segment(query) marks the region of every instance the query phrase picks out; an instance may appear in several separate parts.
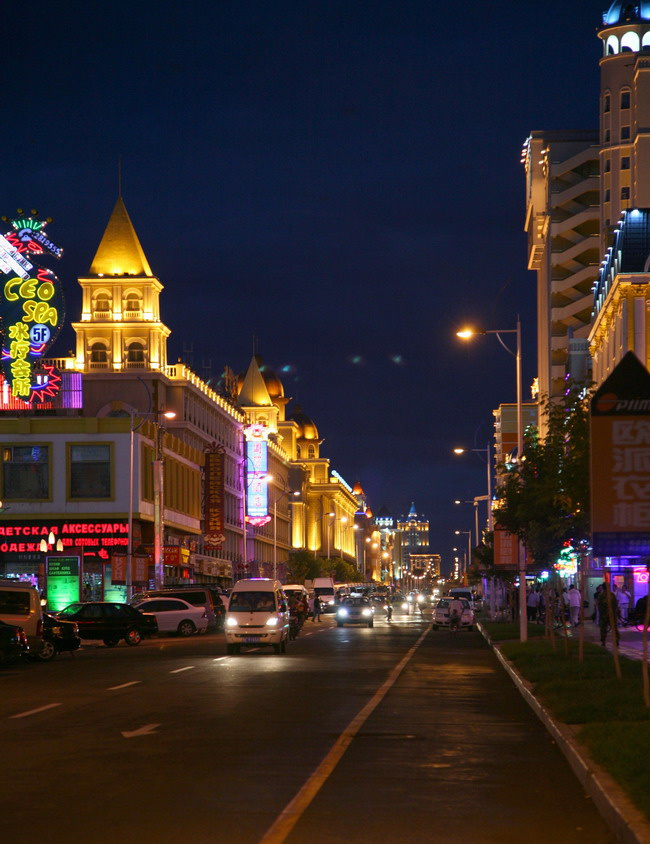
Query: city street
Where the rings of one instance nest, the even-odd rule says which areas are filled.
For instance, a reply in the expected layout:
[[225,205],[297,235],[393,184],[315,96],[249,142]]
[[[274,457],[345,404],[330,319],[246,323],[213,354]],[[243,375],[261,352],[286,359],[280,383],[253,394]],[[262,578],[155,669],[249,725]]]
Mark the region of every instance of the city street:
[[[260,650],[227,657],[221,633],[183,639],[150,640],[135,648],[86,645],[74,658],[65,653],[50,663],[11,666],[0,673],[0,736],[5,784],[1,827],[5,840],[26,842],[87,840],[103,842],[289,842],[539,842],[603,844],[614,841],[549,736],[526,705],[478,633],[431,631],[428,620],[397,614],[392,625],[377,617],[375,628],[337,628],[331,615],[322,624],[307,622],[298,641],[289,643],[286,656]],[[290,814],[282,813],[300,791]],[[325,758],[318,777],[311,776]]]

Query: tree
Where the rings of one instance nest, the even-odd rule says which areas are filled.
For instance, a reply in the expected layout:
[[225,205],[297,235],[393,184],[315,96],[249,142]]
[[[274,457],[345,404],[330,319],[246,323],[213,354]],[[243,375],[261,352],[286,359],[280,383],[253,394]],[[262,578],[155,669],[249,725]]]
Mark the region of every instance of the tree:
[[548,425],[546,438],[542,441],[536,428],[525,432],[523,458],[507,467],[497,494],[499,502],[495,512],[495,520],[498,525],[515,534],[523,541],[535,564],[540,567],[552,566],[566,542],[573,541],[574,545],[586,538],[589,532],[589,394],[583,387],[571,386],[560,400],[546,401],[543,409]]
[[302,551],[290,552],[288,566],[288,573],[292,581],[298,583],[304,583],[306,579],[312,580],[321,575],[321,562],[315,555],[308,551]]
[[361,577],[355,565],[342,558],[332,558],[324,562],[327,569],[327,574],[333,578],[335,582],[342,583],[358,582]]

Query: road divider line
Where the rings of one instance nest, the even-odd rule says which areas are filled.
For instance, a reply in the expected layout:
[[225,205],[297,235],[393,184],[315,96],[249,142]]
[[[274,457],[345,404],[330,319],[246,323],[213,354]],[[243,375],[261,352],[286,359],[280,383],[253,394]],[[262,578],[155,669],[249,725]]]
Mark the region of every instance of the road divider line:
[[26,717],[57,707],[61,705],[61,703],[52,703],[38,708],[14,715],[8,717],[11,719],[17,719]]
[[193,669],[195,666],[191,665],[187,666],[173,670],[168,673],[172,674],[179,673],[189,670]]
[[282,844],[285,840],[332,773],[361,728],[395,683],[433,626],[429,625],[399,663],[391,672],[387,679],[373,696],[350,722],[318,766],[261,839],[259,844]]
[[107,691],[108,690],[117,690],[121,689],[126,688],[133,685],[139,684],[143,681],[137,680],[136,681],[132,681],[122,684],[111,687],[108,687]]

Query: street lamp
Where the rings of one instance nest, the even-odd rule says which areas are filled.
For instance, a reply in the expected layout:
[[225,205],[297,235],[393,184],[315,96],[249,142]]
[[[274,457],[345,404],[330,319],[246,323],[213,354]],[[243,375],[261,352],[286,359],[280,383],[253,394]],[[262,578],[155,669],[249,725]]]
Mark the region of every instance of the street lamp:
[[471,560],[471,531],[455,530],[455,535],[467,535],[467,541],[468,545],[467,552],[466,564],[464,568],[464,573],[465,577]]
[[[479,331],[467,329],[457,332],[457,336],[463,339],[470,339],[477,334],[495,334],[503,348],[510,354],[514,354],[516,361],[517,426],[517,460],[521,461],[523,457],[523,418],[522,397],[521,322],[518,314],[515,329],[501,330],[487,330]],[[518,543],[519,599],[520,641],[527,642],[526,578],[525,558],[521,552],[521,544]],[[500,334],[514,333],[516,337],[516,350],[515,354],[503,341]]]
[[[487,525],[488,531],[492,531],[492,503],[490,453],[490,449],[488,445],[485,449],[477,448],[468,449],[461,447],[456,447],[452,450],[454,454],[459,455],[470,452],[482,453],[486,455],[487,475]],[[478,531],[477,533],[477,545],[478,543]]]
[[[282,492],[274,500],[274,516],[273,523],[274,521],[273,542],[273,579],[277,580],[277,507],[278,501],[280,501],[286,496],[292,495],[292,496],[297,497],[301,495],[300,491],[291,491],[286,489]],[[269,481],[272,476],[268,476]]]

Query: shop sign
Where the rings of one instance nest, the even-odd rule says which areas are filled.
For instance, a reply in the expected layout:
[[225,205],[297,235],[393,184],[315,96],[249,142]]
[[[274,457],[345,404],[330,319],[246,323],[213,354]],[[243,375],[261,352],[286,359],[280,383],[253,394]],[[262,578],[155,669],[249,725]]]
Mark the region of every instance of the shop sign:
[[632,352],[628,352],[595,394],[591,402],[591,515],[594,556],[650,556],[650,374]]
[[18,522],[3,520],[0,524],[0,553],[21,556],[40,552],[40,539],[47,539],[52,532],[56,541],[60,539],[65,550],[74,550],[85,556],[97,555],[107,561],[115,548],[127,549],[128,545],[128,521],[69,521],[63,520]]
[[48,609],[55,612],[61,610],[70,604],[80,600],[80,556],[54,556],[46,558],[46,586],[48,605]]
[[224,486],[225,452],[223,446],[216,445],[205,452],[204,483],[204,523],[205,527],[204,542],[207,547],[220,548],[225,541],[225,527],[224,504],[225,491]]
[[503,528],[495,526],[494,531],[494,565],[498,567],[512,569],[517,569],[518,563],[518,554],[519,542],[517,536],[507,531]]
[[[132,585],[146,585],[149,580],[149,556],[133,555],[131,561],[131,581]],[[126,579],[128,556],[124,554],[116,554],[111,557],[111,580],[113,584],[126,584]]]
[[245,517],[247,522],[255,526],[261,526],[267,524],[270,520],[268,501],[268,454],[267,429],[260,425],[249,425],[244,431],[246,442],[246,512]]

